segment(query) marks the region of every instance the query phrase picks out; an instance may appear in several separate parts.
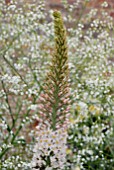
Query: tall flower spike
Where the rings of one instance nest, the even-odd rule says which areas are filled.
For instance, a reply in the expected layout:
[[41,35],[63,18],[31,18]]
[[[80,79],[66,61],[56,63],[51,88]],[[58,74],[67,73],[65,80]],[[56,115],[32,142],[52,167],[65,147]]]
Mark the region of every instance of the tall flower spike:
[[68,60],[67,50],[66,33],[65,26],[64,28],[63,21],[61,15],[61,13],[57,11],[54,11],[53,15],[54,17],[54,23],[55,43],[55,47],[54,52],[51,63],[49,72],[47,75],[47,76],[44,87],[44,93],[42,94],[41,95],[39,99],[39,113],[41,120],[42,118],[42,122],[41,124],[42,128],[49,125],[51,129],[55,130],[63,127],[63,128],[67,127],[69,114],[70,104],[70,100],[69,85],[68,81],[69,77]]

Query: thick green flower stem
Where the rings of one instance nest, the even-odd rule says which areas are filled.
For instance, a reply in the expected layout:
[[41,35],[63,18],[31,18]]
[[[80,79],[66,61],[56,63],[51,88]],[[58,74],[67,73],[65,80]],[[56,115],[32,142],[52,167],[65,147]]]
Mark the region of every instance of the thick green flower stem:
[[67,48],[66,37],[66,31],[64,27],[63,22],[61,15],[61,13],[57,11],[56,10],[53,14],[54,18],[54,26],[55,40],[55,44],[54,53],[52,59],[52,61],[50,65],[50,69],[48,74],[46,80],[44,88],[44,94],[41,95],[39,101],[40,101],[39,105],[40,115],[42,115],[43,123],[44,125],[47,121],[49,125],[50,124],[52,129],[54,130],[59,128],[60,127],[66,126],[68,117],[70,100],[69,97],[69,92],[68,75],[69,77],[68,62]]

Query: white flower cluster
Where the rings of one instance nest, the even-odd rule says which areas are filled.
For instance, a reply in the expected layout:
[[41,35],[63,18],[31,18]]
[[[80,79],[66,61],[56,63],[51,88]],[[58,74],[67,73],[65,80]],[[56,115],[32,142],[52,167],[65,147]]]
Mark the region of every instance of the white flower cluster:
[[53,131],[49,129],[44,130],[40,131],[37,138],[37,142],[35,146],[33,151],[34,153],[33,158],[31,164],[31,166],[32,170],[38,169],[39,170],[43,169],[42,168],[47,170],[58,169],[56,170],[62,169],[64,168],[66,161],[66,143],[67,133],[62,130],[59,130]]
[[108,4],[105,0],[101,5],[101,6],[106,8],[107,6],[108,8]]

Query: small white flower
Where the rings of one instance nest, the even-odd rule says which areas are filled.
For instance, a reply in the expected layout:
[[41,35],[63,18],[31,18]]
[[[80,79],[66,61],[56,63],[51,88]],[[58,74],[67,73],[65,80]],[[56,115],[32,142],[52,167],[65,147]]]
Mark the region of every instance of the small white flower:
[[[43,165],[46,168],[55,168],[59,169],[63,168],[66,161],[66,142],[67,134],[63,130],[59,130],[53,131],[51,129],[47,129],[45,130],[41,130],[40,133],[38,132],[37,142],[33,150],[34,153],[33,158],[31,164],[32,165],[36,165],[40,167]],[[47,165],[46,159],[49,158],[50,160],[50,165],[47,166],[49,167],[46,167]],[[32,166],[33,169],[36,166]],[[45,160],[44,162],[44,158],[45,156]]]
[[103,7],[108,7],[108,3],[105,1],[100,5]]

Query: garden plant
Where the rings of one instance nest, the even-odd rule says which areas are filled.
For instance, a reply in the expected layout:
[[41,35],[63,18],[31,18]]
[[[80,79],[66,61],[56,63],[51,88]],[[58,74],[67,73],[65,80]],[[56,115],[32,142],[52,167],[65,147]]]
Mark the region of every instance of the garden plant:
[[[60,10],[54,9],[47,10],[47,4],[45,0],[41,0],[31,3],[21,1],[9,0],[2,0],[0,3],[0,170],[33,170],[37,169],[42,170],[114,170],[114,33],[114,18],[110,14],[107,9],[109,5],[107,1],[102,1],[99,9],[95,8],[88,8],[90,3],[94,0],[77,0],[71,3],[66,0],[61,1],[62,8]],[[75,12],[79,10],[78,14]]]

